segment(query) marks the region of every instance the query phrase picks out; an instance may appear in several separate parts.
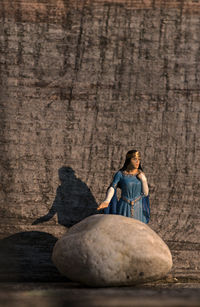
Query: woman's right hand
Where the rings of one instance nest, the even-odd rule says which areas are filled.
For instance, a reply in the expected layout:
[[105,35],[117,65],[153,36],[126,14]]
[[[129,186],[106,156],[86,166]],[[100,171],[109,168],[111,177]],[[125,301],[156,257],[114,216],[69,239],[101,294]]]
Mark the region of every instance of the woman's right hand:
[[108,207],[109,203],[110,202],[105,201],[101,203],[97,208],[97,210],[100,210]]

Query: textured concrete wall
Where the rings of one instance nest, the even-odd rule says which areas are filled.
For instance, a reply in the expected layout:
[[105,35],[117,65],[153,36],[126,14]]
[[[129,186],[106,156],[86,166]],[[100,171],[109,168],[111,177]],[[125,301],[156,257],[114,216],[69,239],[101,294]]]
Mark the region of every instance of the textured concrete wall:
[[[135,0],[55,1],[1,0],[0,4],[1,30],[0,34],[1,122],[1,225],[0,230],[4,252],[1,260],[14,242],[13,235],[30,250],[30,241],[42,233],[44,234],[44,246],[52,246],[52,241],[61,235],[66,228],[86,216],[95,213],[96,206],[103,198],[114,173],[123,164],[125,153],[132,148],[140,150],[142,154],[144,170],[149,180],[152,210],[152,218],[149,225],[160,234],[172,250],[174,265],[173,271],[177,274],[199,276],[200,222],[199,192],[200,112],[200,38],[199,34],[200,18],[200,1],[143,1]],[[21,253],[22,260],[31,253],[24,255],[20,246],[11,258],[16,259],[16,253]],[[24,274],[17,259],[18,274]],[[46,274],[46,269],[40,270],[41,278]],[[48,241],[46,233],[51,235]],[[0,273],[5,277],[5,271]]]

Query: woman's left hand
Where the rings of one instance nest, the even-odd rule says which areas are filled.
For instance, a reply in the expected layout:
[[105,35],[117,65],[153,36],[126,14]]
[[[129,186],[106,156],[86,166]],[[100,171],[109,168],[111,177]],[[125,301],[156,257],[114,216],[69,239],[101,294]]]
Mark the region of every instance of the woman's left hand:
[[139,170],[139,175],[138,173],[137,178],[141,180],[141,181],[145,180],[143,181],[147,180],[145,175],[144,172],[143,172]]

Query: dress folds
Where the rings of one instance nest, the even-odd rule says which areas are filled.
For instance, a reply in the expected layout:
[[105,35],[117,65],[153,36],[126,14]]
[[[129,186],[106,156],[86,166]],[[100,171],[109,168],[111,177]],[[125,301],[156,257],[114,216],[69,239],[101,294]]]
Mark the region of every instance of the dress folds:
[[[136,175],[126,174],[122,171],[118,171],[114,176],[112,183],[111,182],[110,187],[113,187],[115,190],[114,194],[110,202],[108,207],[104,209],[104,214],[117,214],[136,219],[148,224],[149,217],[143,207],[143,198],[145,198],[142,188],[142,182],[138,179]],[[117,187],[121,189],[121,196],[119,200],[117,199],[117,195],[116,191]]]

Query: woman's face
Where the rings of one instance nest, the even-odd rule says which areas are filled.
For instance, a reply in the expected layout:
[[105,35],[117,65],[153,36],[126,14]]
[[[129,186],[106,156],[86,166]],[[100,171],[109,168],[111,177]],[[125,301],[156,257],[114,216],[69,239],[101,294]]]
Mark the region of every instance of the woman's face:
[[141,159],[134,157],[133,158],[132,157],[130,161],[131,167],[132,165],[135,169],[139,169],[138,168],[140,164]]

